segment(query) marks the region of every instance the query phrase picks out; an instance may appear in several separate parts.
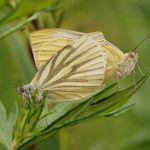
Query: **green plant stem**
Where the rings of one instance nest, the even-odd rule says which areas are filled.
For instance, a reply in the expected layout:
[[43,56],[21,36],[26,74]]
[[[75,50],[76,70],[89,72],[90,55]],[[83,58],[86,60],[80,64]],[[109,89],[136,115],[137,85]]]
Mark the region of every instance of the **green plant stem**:
[[14,27],[9,29],[9,30],[6,31],[0,34],[0,39],[4,38],[10,34],[18,30],[19,29],[20,29],[25,25],[34,20],[38,18],[36,17],[38,17],[40,13],[37,13],[33,15],[27,19],[24,20]]

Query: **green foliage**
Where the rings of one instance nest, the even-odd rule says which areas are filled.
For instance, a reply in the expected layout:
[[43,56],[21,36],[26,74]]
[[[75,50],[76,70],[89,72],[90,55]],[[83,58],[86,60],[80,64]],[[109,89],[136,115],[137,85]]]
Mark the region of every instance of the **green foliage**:
[[[55,135],[61,129],[68,126],[71,126],[96,117],[114,116],[118,114],[118,109],[120,109],[119,112],[124,111],[124,107],[121,106],[123,106],[127,103],[128,99],[139,89],[144,82],[146,80],[147,76],[145,76],[134,85],[124,90],[120,91],[116,91],[116,87],[114,86],[117,84],[113,84],[87,99],[81,102],[75,103],[66,103],[68,102],[56,103],[55,105],[51,111],[51,113],[45,114],[44,112],[44,108],[45,98],[39,102],[37,100],[36,95],[38,94],[33,95],[33,96],[30,102],[29,100],[26,105],[21,111],[18,116],[18,117],[15,128],[14,129],[14,134],[12,143],[11,148],[13,150],[18,149],[23,149],[33,144],[35,144],[46,139]],[[111,91],[112,91],[108,96],[105,95]],[[126,106],[126,109],[131,108]]]
[[15,122],[16,122],[17,117],[18,113],[17,106],[15,105],[13,109],[12,109],[10,114],[8,115],[6,115],[6,110],[2,103],[0,103],[0,145],[2,149],[6,150],[10,149],[10,147],[12,140],[12,134]]
[[6,23],[6,22],[13,21],[17,19],[31,14],[38,11],[42,10],[42,9],[50,7],[51,5],[52,4],[56,2],[56,0],[42,0],[44,1],[36,0],[19,0],[21,1],[16,1],[13,7],[14,7],[6,16],[5,15],[3,19],[2,17],[2,21]]
[[37,19],[37,18],[39,15],[39,13],[37,13],[27,19],[25,19],[22,21],[20,21],[20,23],[16,25],[17,26],[11,28],[6,31],[4,31],[4,32],[0,34],[0,39],[4,38],[10,34],[20,29],[25,25],[36,19]]
[[[79,103],[69,103],[63,102],[55,105],[51,110],[46,113],[45,110],[44,103],[35,103],[33,107],[33,103],[24,108],[18,106],[20,110],[18,115],[18,109],[16,106],[16,101],[20,103],[23,101],[15,93],[15,91],[7,90],[0,91],[0,99],[3,103],[0,103],[0,150],[15,149],[21,149],[42,141],[48,139],[47,143],[50,143],[48,138],[53,136],[63,128],[81,123],[89,120],[93,118],[101,118],[103,126],[98,123],[98,128],[101,133],[97,132],[97,127],[92,128],[88,127],[87,133],[83,138],[84,130],[86,129],[81,128],[82,131],[79,136],[74,135],[74,132],[71,136],[82,142],[75,143],[75,149],[86,149],[81,146],[82,144],[90,149],[93,149],[88,145],[97,143],[91,138],[98,133],[98,148],[114,150],[136,150],[140,149],[145,150],[149,149],[150,142],[149,135],[149,101],[146,101],[145,93],[149,93],[149,79],[146,83],[145,89],[134,98],[141,102],[136,107],[136,108],[123,118],[119,117],[120,123],[114,125],[115,119],[108,123],[103,120],[102,117],[115,117],[123,113],[133,106],[136,103],[132,102],[128,103],[128,99],[132,96],[143,83],[147,77],[143,77],[140,81],[136,83],[136,86],[132,86],[122,91],[118,91],[115,83],[83,102]],[[0,89],[3,89],[3,84],[6,88],[10,88],[5,84],[20,81],[24,84],[32,79],[35,70],[28,51],[29,47],[25,39],[29,39],[29,33],[35,29],[33,22],[34,21],[39,25],[38,28],[43,27],[56,27],[60,26],[63,17],[64,11],[58,9],[59,1],[49,0],[37,1],[39,0],[0,0],[0,45],[1,49],[0,78]],[[97,0],[94,3],[89,0],[85,1],[78,1],[74,0],[65,2],[67,10],[63,28],[73,28],[82,31],[91,31],[102,30],[107,37],[108,35],[115,44],[117,41],[119,46],[125,48],[132,48],[145,36],[149,30],[149,24],[148,20],[150,12],[149,11],[149,2],[145,0],[141,2],[139,1],[129,0],[122,2],[114,0],[101,1]],[[148,51],[139,56],[143,57],[142,62],[149,64]],[[54,143],[58,145],[53,137],[52,140],[51,145],[43,147],[45,149],[52,148]],[[84,144],[87,135],[91,133],[88,144]],[[114,131],[107,135],[103,130],[112,130]],[[134,136],[129,136],[133,128],[133,131]],[[103,148],[103,142],[108,144]],[[36,96],[31,98],[34,102]],[[138,130],[134,130],[138,126]],[[18,116],[17,122],[15,121]]]

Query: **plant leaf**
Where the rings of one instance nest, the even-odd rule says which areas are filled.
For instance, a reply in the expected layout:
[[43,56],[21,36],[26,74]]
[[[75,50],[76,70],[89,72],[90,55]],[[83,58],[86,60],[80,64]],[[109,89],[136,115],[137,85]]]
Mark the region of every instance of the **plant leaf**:
[[[45,115],[46,118],[43,118],[41,122],[41,120],[39,121],[40,123],[36,126],[36,130],[31,133],[28,138],[21,143],[20,144],[18,147],[18,149],[21,149],[38,142],[43,140],[57,133],[60,130],[55,130],[50,133],[49,132],[48,130],[54,129],[52,127],[56,125],[57,124],[63,124],[60,122],[63,122],[65,118],[66,119],[70,117],[72,118],[72,114],[71,112],[75,110],[77,111],[85,105],[87,101],[81,101],[83,102],[73,103],[63,102],[59,103],[53,108],[53,112],[48,114],[49,115]],[[107,91],[109,93],[115,92],[112,89],[114,88],[116,84],[114,84],[107,88],[106,88],[100,92],[102,97],[104,97],[107,95]],[[48,132],[48,134],[44,133],[42,132]],[[35,138],[35,134],[37,137],[39,138]],[[33,139],[32,137],[34,137],[34,141]],[[48,124],[46,123],[47,121],[48,123]]]
[[90,118],[95,116],[97,115],[106,116],[111,112],[116,111],[125,105],[130,97],[140,88],[147,78],[147,76],[145,76],[139,80],[135,85],[133,85],[130,87],[124,90],[120,91],[117,92],[105,98],[101,99],[94,104],[96,106],[93,106],[95,108],[90,107],[86,110],[80,115],[79,120],[88,119],[88,117]]
[[7,140],[7,139],[4,134],[3,132],[5,125],[4,127],[4,123],[6,119],[6,110],[3,104],[0,102],[0,146],[4,149],[6,149],[8,145]]
[[[67,126],[74,125],[89,119],[92,118],[99,116],[103,116],[104,117],[111,114],[111,112],[116,111],[116,112],[124,106],[128,100],[141,86],[147,78],[147,76],[145,76],[134,85],[124,90],[120,91],[114,93],[114,90],[111,90],[116,86],[112,85],[110,86],[95,95],[84,101],[80,103],[76,104],[68,104],[66,103],[64,107],[64,103],[60,103],[54,108],[56,109],[53,113],[49,115],[50,122],[49,123],[46,127],[42,129],[38,129],[34,131],[19,145],[19,149],[23,148],[36,143],[43,140],[47,139],[47,138],[52,136],[57,133],[60,129]],[[110,95],[107,94],[107,92],[110,92]],[[110,90],[111,91],[113,92],[111,94]],[[106,98],[104,95],[107,95]],[[56,108],[58,107],[59,109]]]
[[122,106],[122,107],[115,110],[106,114],[107,115],[103,114],[101,114],[105,117],[112,117],[110,116],[116,117],[122,114],[127,111],[136,104],[135,101],[134,103],[130,103]]
[[10,149],[10,145],[12,141],[12,135],[13,129],[17,116],[18,112],[17,105],[15,105],[15,106],[12,110],[8,116],[7,118],[6,114],[6,110],[2,103],[0,101],[0,144],[3,150],[4,149]]
[[[18,149],[20,149],[25,148],[33,144],[35,144],[50,137],[54,135],[62,128],[80,123],[81,122],[88,120],[95,117],[104,117],[113,116],[113,115],[124,111],[130,107],[125,105],[130,97],[138,90],[147,78],[147,76],[145,76],[139,80],[136,84],[129,87],[121,91],[117,91],[114,93],[115,84],[110,86],[106,88],[82,102],[78,103],[67,103],[69,102],[63,103],[59,103],[54,107],[55,111],[51,114],[47,115],[48,123],[46,127],[46,125],[40,126],[36,126],[36,128],[28,134],[27,135],[24,140],[20,143],[19,142]],[[107,91],[109,94],[111,95],[107,95]]]
[[18,2],[16,8],[10,12],[7,16],[6,15],[4,19],[3,17],[3,23],[5,23],[9,21],[12,21],[24,16],[29,15],[33,13],[48,7],[55,2],[57,1],[55,0],[45,0],[41,1],[37,0],[20,0],[20,2]]
[[[53,107],[52,111],[54,112],[50,113],[47,113],[49,114],[45,116],[47,120],[49,125],[51,124],[52,126],[55,122],[56,124],[56,120],[59,121],[62,117],[63,119],[67,116],[68,118],[68,115],[75,109],[78,113],[78,110],[85,106],[85,104],[86,106],[88,102],[86,99],[85,101],[77,102],[79,103],[75,102],[70,102],[72,103],[65,102],[61,102],[57,104],[57,105]],[[110,85],[92,97],[92,102],[96,102],[98,98],[100,99],[101,97],[101,99],[109,95],[110,95],[116,91],[115,87],[116,85],[116,83],[114,83]],[[44,120],[40,123],[42,127],[44,125],[48,126],[44,123],[45,121],[45,119],[42,119]],[[72,119],[72,115],[71,113],[71,117]],[[74,115],[76,115],[75,112]]]
[[7,30],[2,33],[0,33],[0,39],[1,39],[9,35],[10,34],[11,34],[16,31],[20,29],[27,24],[36,19],[37,19],[37,18],[39,15],[39,13],[35,13],[35,14],[28,18],[21,21],[15,26]]

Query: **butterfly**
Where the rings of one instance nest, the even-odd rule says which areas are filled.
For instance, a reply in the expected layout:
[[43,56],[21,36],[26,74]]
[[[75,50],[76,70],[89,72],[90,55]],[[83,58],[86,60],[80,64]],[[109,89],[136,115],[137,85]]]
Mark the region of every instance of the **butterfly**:
[[27,99],[30,99],[35,90],[38,90],[38,101],[42,98],[43,91],[47,91],[47,100],[52,101],[72,101],[81,100],[92,95],[102,88],[106,82],[112,80],[116,78],[121,78],[126,76],[130,74],[134,68],[138,59],[138,55],[134,50],[128,53],[124,53],[118,48],[111,43],[106,40],[102,32],[97,32],[85,33],[62,29],[41,29],[43,30],[36,31],[31,34],[30,40],[34,58],[36,66],[38,70],[32,81],[28,84],[18,88],[17,91],[18,93]]

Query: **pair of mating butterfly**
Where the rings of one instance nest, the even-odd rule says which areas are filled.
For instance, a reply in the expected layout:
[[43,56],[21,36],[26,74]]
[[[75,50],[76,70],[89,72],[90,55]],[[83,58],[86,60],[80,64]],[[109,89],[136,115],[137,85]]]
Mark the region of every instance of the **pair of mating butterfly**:
[[38,90],[38,101],[42,98],[43,91],[47,91],[47,100],[54,101],[70,101],[81,100],[92,95],[96,92],[101,89],[106,82],[116,78],[121,78],[131,73],[134,68],[138,58],[138,54],[134,51],[124,54],[122,51],[106,40],[101,32],[84,33],[67,30],[59,29],[44,29],[31,33],[31,44],[35,62],[37,67],[38,71],[32,81],[28,84],[21,87],[17,89],[18,93],[27,99],[31,98],[35,90]]

